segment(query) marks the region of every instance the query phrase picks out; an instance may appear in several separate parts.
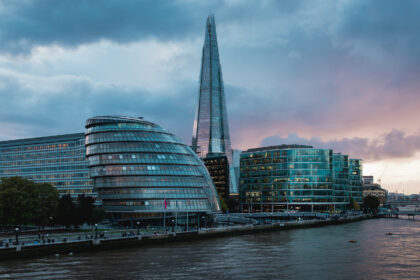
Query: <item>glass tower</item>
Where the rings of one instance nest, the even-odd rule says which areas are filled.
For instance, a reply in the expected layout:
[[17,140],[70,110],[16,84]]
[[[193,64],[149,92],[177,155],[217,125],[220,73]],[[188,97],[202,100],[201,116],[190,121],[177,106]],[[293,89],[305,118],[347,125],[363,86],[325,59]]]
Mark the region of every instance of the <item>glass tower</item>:
[[205,38],[202,55],[199,96],[199,100],[193,129],[192,146],[198,155],[203,159],[209,153],[225,153],[230,164],[232,160],[231,146],[227,116],[221,66],[219,56],[217,39],[214,15],[210,14],[207,19],[205,33]]

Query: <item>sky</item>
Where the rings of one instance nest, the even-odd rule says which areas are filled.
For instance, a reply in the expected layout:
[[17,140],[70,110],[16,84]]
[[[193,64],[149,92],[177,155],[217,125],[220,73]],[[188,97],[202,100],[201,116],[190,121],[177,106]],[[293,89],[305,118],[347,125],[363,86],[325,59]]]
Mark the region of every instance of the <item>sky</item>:
[[374,175],[388,191],[420,193],[420,35],[420,1],[366,0],[332,0],[288,1],[217,0],[205,1],[179,0],[172,1],[110,0],[51,0],[29,1],[0,0],[0,140],[83,132],[86,119],[98,115],[116,115],[141,116],[164,127],[190,144],[196,105],[198,101],[199,73],[206,18],[210,12],[215,14],[231,137],[233,148],[246,149],[266,145],[289,144],[308,144],[318,148],[328,148],[364,160],[364,175]]

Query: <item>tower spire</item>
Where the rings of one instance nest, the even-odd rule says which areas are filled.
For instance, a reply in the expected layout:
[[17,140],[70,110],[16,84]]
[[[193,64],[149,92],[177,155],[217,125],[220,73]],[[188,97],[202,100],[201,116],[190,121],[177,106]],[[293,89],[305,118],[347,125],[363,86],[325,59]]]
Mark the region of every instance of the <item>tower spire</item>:
[[222,72],[219,55],[214,14],[209,14],[206,24],[204,45],[203,45],[201,66],[200,79],[199,100],[194,123],[192,142],[192,146],[196,151],[203,159],[208,153],[225,153],[230,163],[232,159],[231,145],[226,108],[224,87],[223,83]]

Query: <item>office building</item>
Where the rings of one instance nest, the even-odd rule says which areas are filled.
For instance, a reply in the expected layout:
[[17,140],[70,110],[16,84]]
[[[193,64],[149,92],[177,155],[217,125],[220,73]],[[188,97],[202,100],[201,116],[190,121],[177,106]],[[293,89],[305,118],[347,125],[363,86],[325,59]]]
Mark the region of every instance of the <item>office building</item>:
[[387,200],[387,191],[383,189],[382,189],[380,185],[375,183],[371,183],[373,184],[363,184],[363,191],[362,193],[363,197],[370,196],[374,196],[378,198],[379,200],[380,205],[383,205]]
[[37,182],[44,182],[51,183],[58,191],[60,195],[69,194],[75,199],[80,194],[96,197],[96,193],[93,190],[93,183],[89,176],[89,172],[85,155],[85,145],[84,147],[85,135],[82,133],[43,137],[4,141],[0,142],[0,178],[6,177],[19,176]]
[[90,173],[105,209],[111,216],[114,221],[128,221],[138,219],[179,215],[187,213],[191,215],[199,213],[208,214],[220,211],[219,203],[216,190],[207,170],[203,163],[195,153],[185,144],[181,140],[158,125],[139,118],[104,116],[88,119],[86,123],[86,154],[89,164]]
[[349,196],[351,195],[350,191],[349,182],[349,156],[338,153],[334,153],[333,156],[333,194],[335,205],[335,207],[341,209],[345,208],[349,201]]
[[363,201],[363,194],[362,196],[363,188],[363,183],[362,164],[362,160],[360,159],[349,159],[349,181],[351,197],[360,205]]
[[[240,167],[240,207],[243,212],[263,212],[288,210],[309,211],[330,211],[343,210],[347,208],[351,196],[359,203],[362,194],[360,187],[361,177],[355,176],[361,173],[361,167],[360,160],[351,160],[347,155],[335,154],[329,149],[316,149],[310,146],[300,145],[281,145],[249,149],[241,154]],[[350,176],[352,180],[353,185],[350,184]],[[350,173],[355,171],[357,174]]]
[[363,185],[368,184],[374,184],[374,176],[370,175],[368,176],[363,176]]

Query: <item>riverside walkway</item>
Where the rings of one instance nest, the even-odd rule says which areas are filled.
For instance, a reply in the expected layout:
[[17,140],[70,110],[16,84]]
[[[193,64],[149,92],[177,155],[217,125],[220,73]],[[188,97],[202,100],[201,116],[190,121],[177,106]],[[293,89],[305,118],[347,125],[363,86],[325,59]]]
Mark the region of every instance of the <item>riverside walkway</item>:
[[341,217],[336,219],[328,218],[321,220],[304,220],[280,221],[264,224],[257,224],[253,223],[244,225],[225,226],[209,228],[201,228],[190,231],[173,231],[167,232],[138,231],[134,229],[128,231],[123,229],[115,232],[108,232],[103,235],[92,232],[83,236],[77,233],[67,234],[52,234],[47,242],[40,242],[38,239],[30,240],[38,236],[27,237],[23,241],[18,244],[13,242],[4,244],[0,247],[0,260],[6,260],[15,258],[36,257],[47,255],[51,255],[72,254],[78,252],[84,252],[97,251],[109,249],[120,249],[124,247],[131,247],[155,244],[161,244],[166,242],[189,241],[205,238],[246,234],[250,234],[263,231],[295,229],[296,228],[312,227],[346,223],[374,217],[369,215],[357,215],[353,216]]

